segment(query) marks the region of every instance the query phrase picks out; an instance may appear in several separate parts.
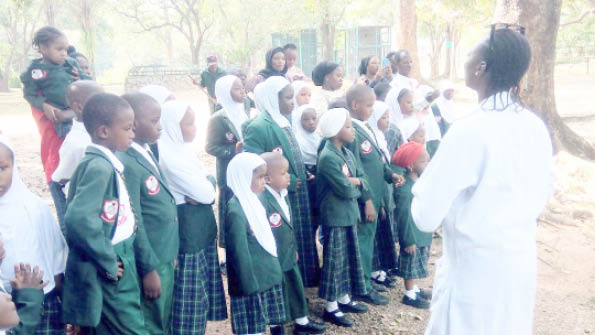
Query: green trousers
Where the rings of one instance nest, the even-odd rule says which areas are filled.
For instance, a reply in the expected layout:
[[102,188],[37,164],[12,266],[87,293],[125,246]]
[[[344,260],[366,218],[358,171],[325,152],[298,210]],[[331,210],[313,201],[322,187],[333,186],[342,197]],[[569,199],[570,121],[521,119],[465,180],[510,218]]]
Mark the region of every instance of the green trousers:
[[174,261],[161,264],[155,269],[160,277],[161,285],[161,296],[156,299],[148,299],[141,291],[141,302],[145,323],[145,327],[147,334],[154,335],[162,335],[168,333],[169,324],[171,313],[173,299],[174,279]]

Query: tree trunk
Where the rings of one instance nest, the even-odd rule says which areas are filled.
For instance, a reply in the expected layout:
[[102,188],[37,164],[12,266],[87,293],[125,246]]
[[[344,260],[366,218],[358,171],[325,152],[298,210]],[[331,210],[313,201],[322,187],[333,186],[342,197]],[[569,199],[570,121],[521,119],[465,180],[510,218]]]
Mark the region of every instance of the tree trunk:
[[323,19],[320,28],[322,40],[323,48],[323,60],[334,61],[334,46],[335,28],[333,23],[332,23],[328,13],[327,13]]
[[453,50],[454,45],[453,41],[454,37],[453,31],[453,27],[452,23],[448,23],[446,26],[446,51],[445,66],[443,75],[445,78],[449,78],[451,73],[451,57]]
[[46,14],[46,20],[48,25],[51,26],[55,26],[56,7],[55,0],[45,0],[44,3],[45,10]]
[[547,1],[535,0],[497,0],[495,15],[495,22],[518,23],[526,28],[526,35],[531,45],[532,51],[532,57],[531,64],[526,77],[526,83],[523,88],[521,94],[528,106],[546,122],[556,151],[564,149],[575,155],[595,161],[595,150],[591,144],[571,130],[561,119],[556,108],[554,88],[555,45],[559,26],[562,0],[551,0]]
[[415,0],[397,0],[396,18],[394,26],[396,32],[398,43],[397,45],[398,49],[404,49],[408,50],[413,60],[412,69],[410,76],[421,79],[420,67],[419,62],[417,43],[417,18],[416,13]]

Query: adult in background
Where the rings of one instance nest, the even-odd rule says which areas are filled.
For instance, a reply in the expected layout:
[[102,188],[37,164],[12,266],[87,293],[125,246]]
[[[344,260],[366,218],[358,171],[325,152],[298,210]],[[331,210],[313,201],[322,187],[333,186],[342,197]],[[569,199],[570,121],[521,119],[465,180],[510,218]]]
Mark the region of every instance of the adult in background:
[[312,79],[315,86],[319,86],[321,89],[312,91],[311,104],[315,107],[319,115],[321,115],[328,109],[330,103],[340,98],[344,97],[344,93],[341,89],[343,84],[344,72],[342,67],[336,63],[328,61],[322,61],[316,65],[312,72]]
[[254,76],[248,79],[245,86],[247,92],[254,92],[254,88],[259,84],[263,82],[270,77],[279,76],[287,78],[286,74],[288,69],[285,56],[285,50],[281,47],[275,47],[266,52],[265,58],[265,68],[261,70]]
[[552,146],[548,132],[542,120],[523,105],[518,94],[521,79],[528,69],[531,56],[530,46],[524,35],[509,29],[496,29],[494,24],[489,38],[479,43],[471,53],[465,66],[466,85],[478,93],[478,105],[473,113],[453,124],[433,159],[412,190],[414,196],[411,213],[416,225],[421,231],[430,232],[443,225],[443,255],[437,264],[432,301],[432,314],[425,335],[455,334],[459,335],[474,334],[491,335],[500,334],[531,335],[536,285],[536,233],[537,219],[552,192]]
[[202,71],[200,82],[197,83],[193,78],[193,83],[201,88],[202,91],[206,94],[209,101],[209,105],[211,116],[217,109],[217,101],[215,95],[215,84],[218,79],[226,75],[226,71],[218,66],[218,61],[216,56],[212,55],[206,58],[207,64],[207,68]]
[[360,77],[357,78],[354,83],[361,83],[373,88],[379,83],[386,82],[390,83],[392,79],[392,72],[390,66],[381,67],[380,59],[374,55],[369,56],[365,57],[361,60],[358,70]]

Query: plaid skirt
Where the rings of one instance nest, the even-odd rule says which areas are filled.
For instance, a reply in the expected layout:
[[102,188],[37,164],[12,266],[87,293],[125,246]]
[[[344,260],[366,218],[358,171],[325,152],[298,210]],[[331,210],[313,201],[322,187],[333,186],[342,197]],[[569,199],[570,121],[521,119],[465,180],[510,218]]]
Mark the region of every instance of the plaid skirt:
[[429,257],[430,249],[429,245],[426,247],[421,247],[417,248],[414,255],[410,255],[402,250],[399,255],[398,262],[398,270],[397,275],[405,279],[417,279],[424,278],[428,277],[428,272],[427,265]]
[[196,253],[178,255],[178,265],[175,271],[174,293],[171,322],[171,334],[204,334],[207,321],[223,320],[227,318],[227,309],[225,296],[215,242],[214,244]]
[[319,289],[319,297],[329,301],[335,301],[346,294],[355,295],[366,295],[365,282],[357,235],[357,225],[348,227],[333,227],[323,226],[324,242],[322,277],[321,283]]
[[283,299],[283,293],[282,284],[274,286],[266,291],[247,296],[230,296],[231,304],[231,318],[232,330],[234,334],[250,334],[265,333],[267,325],[282,325],[286,320],[286,314]]
[[380,220],[379,218],[374,244],[374,257],[372,270],[375,271],[393,269],[397,267],[398,262],[396,240],[395,242],[392,226],[392,216],[388,214],[385,220]]

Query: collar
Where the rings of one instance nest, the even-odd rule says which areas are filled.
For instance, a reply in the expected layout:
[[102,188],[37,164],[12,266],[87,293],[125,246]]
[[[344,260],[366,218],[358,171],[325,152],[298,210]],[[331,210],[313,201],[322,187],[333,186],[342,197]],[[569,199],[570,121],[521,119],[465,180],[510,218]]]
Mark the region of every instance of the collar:
[[95,143],[91,143],[89,146],[93,147],[97,149],[103,153],[113,166],[119,174],[123,173],[124,170],[124,166],[121,162],[115,155],[112,151],[105,147],[101,145],[99,145]]
[[282,192],[278,192],[271,187],[267,184],[266,186],[265,184],[266,189],[270,191],[276,199],[286,201],[284,200],[288,193],[287,189],[284,189],[280,191]]
[[150,150],[147,144],[143,145],[138,144],[138,143],[133,141],[131,145],[132,148],[136,150],[140,153],[142,154],[146,153]]
[[505,91],[501,91],[483,100],[479,104],[480,108],[485,111],[501,111],[506,109],[510,106],[516,104],[513,100],[509,92]]
[[352,117],[352,122],[356,124],[363,129],[366,134],[372,139],[376,138],[375,137],[372,133],[372,132],[371,128],[367,122],[368,121],[363,121],[353,118]]

